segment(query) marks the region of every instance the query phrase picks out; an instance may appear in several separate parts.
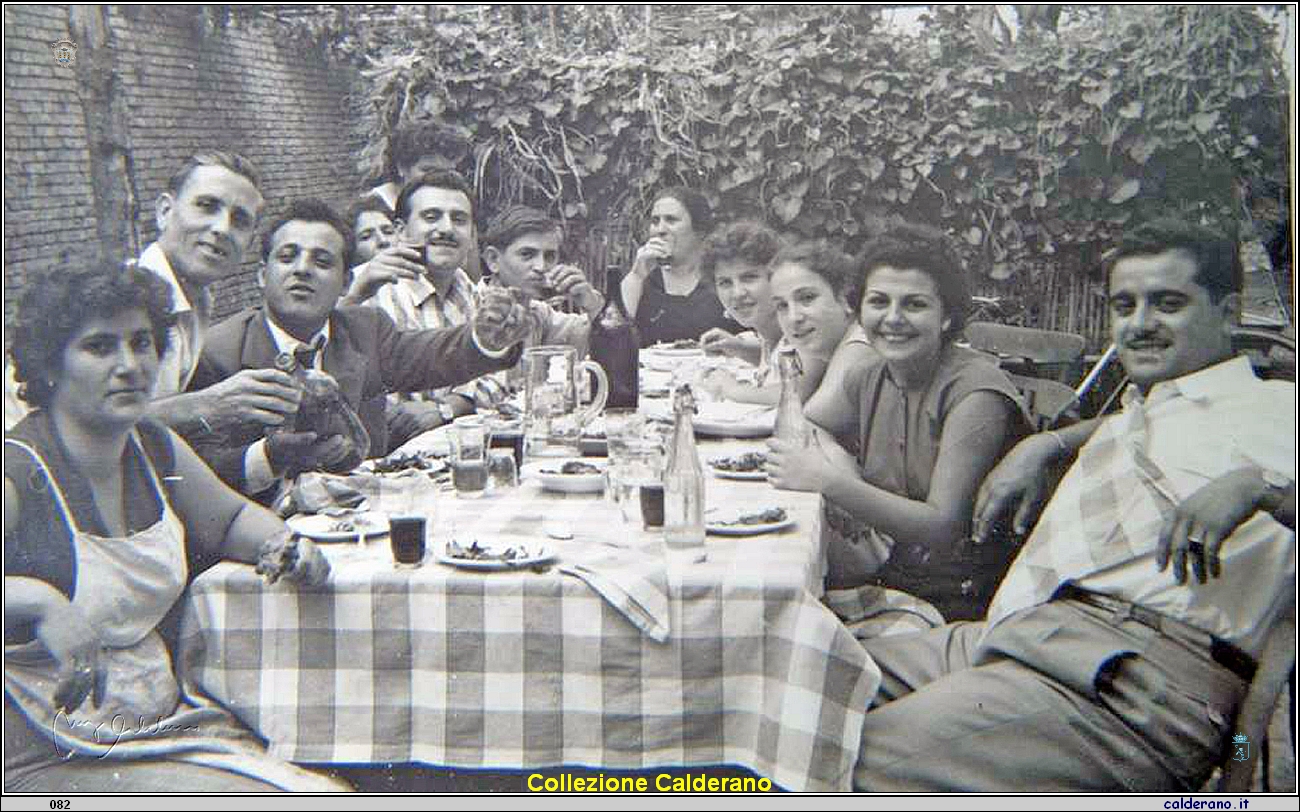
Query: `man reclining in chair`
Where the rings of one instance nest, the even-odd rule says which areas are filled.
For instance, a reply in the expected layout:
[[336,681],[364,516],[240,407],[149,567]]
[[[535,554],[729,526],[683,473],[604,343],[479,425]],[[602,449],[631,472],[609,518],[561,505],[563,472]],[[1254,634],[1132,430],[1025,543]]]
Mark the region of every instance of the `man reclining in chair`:
[[1242,270],[1234,242],[1204,227],[1162,220],[1127,234],[1108,268],[1112,335],[1132,384],[1117,415],[1023,440],[987,478],[974,514],[977,542],[1004,511],[1015,508],[1016,531],[1023,532],[1041,501],[1046,469],[1071,463],[996,594],[984,623],[956,623],[927,632],[866,642],[884,679],[865,722],[854,788],[871,791],[1175,791],[1199,788],[1222,757],[1267,631],[1295,591],[1295,388],[1293,383],[1257,380],[1246,357],[1233,357],[1231,331],[1239,307]]

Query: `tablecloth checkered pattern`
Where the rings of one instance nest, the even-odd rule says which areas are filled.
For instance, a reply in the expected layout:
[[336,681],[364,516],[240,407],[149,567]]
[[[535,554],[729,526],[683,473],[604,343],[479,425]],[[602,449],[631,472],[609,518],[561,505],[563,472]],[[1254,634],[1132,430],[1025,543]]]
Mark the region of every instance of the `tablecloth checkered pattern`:
[[[472,573],[429,561],[419,570],[394,570],[383,539],[364,554],[337,545],[327,551],[336,564],[330,586],[320,592],[300,592],[286,585],[265,586],[246,565],[221,564],[194,580],[186,607],[181,660],[186,674],[268,740],[274,756],[309,763],[419,762],[465,768],[537,768],[567,764],[622,769],[721,764],[742,764],[789,790],[848,791],[866,705],[879,683],[879,672],[849,632],[820,601],[819,499],[813,495],[774,492],[766,484],[709,481],[709,500],[784,504],[798,523],[781,534],[735,539],[709,538],[707,563],[666,563],[670,635],[657,644],[581,581],[557,570]],[[613,549],[604,540],[657,551],[655,537],[622,523],[616,508],[597,495],[545,495],[530,483],[510,493],[469,501],[444,493],[437,499],[431,545],[438,550],[452,527],[460,540],[540,542],[543,521],[570,523],[576,538],[552,543],[562,563]]]

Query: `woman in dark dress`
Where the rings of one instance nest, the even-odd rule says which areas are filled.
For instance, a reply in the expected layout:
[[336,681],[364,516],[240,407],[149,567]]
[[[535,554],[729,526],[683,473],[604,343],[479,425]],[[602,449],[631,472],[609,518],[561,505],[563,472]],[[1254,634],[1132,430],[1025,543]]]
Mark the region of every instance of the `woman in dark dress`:
[[648,241],[638,249],[631,268],[622,280],[620,287],[626,311],[634,318],[642,347],[683,340],[698,340],[703,333],[715,326],[737,333],[741,327],[727,317],[712,285],[702,278],[698,267],[702,242],[712,227],[712,214],[705,197],[691,190],[677,187],[661,192],[651,209]]

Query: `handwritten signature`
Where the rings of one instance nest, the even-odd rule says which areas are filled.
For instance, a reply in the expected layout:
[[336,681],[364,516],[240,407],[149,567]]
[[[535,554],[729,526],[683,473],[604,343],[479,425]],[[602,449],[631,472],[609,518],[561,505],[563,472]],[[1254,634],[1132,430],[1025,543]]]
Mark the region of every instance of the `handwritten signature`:
[[[54,731],[58,734],[61,726],[70,738],[91,741],[97,745],[107,745],[107,750],[100,754],[100,758],[107,757],[123,738],[130,740],[159,736],[175,732],[199,732],[199,726],[171,724],[164,722],[161,717],[149,724],[143,716],[137,717],[138,724],[132,726],[132,721],[123,714],[117,714],[108,720],[94,720],[74,719],[61,710],[56,713],[54,720]],[[67,759],[74,755],[73,751],[62,746],[56,734],[54,747],[60,758]]]

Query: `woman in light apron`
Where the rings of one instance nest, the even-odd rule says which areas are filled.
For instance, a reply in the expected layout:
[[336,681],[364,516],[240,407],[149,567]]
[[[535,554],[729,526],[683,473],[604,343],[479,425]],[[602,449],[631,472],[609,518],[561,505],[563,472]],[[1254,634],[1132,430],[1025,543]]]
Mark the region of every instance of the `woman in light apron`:
[[263,564],[276,576],[309,588],[328,579],[328,565],[311,544],[292,540],[278,518],[227,489],[179,437],[145,416],[170,320],[170,291],[148,271],[101,266],[56,274],[29,289],[17,312],[12,350],[22,395],[36,409],[6,436],[4,457],[5,609],[5,790],[35,792],[249,792],[283,790],[341,791],[347,786],[269,757],[259,740],[222,708],[179,681],[161,629],[196,567],[223,558]]

